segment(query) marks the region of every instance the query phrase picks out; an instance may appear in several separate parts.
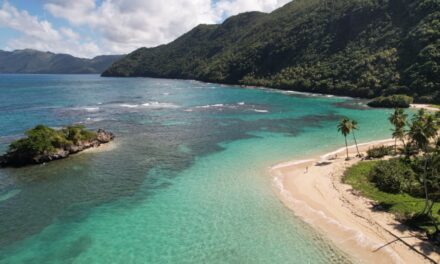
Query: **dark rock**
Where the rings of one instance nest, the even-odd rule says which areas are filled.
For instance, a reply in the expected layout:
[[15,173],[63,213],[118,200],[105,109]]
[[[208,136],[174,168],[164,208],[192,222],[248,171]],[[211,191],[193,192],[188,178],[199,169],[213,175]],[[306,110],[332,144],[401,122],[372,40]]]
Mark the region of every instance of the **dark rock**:
[[97,140],[101,143],[107,143],[113,140],[114,138],[114,134],[110,132],[104,131],[106,130],[99,129],[97,132]]

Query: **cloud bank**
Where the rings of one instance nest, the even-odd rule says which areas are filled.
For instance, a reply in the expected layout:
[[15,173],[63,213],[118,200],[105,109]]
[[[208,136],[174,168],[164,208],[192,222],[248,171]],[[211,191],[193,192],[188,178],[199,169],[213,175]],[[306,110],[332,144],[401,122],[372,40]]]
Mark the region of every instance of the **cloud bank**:
[[291,0],[150,0],[104,0],[100,1],[90,0],[50,0],[44,2],[43,7],[52,17],[67,22],[68,27],[57,27],[46,19],[42,19],[31,15],[25,10],[19,10],[7,1],[0,7],[0,28],[5,27],[20,32],[19,36],[8,41],[8,49],[31,48],[56,52],[62,52],[84,57],[91,57],[100,54],[118,54],[130,52],[140,47],[151,47],[170,42],[197,25],[203,23],[218,23],[227,17],[246,11],[258,11],[269,12],[285,4]]

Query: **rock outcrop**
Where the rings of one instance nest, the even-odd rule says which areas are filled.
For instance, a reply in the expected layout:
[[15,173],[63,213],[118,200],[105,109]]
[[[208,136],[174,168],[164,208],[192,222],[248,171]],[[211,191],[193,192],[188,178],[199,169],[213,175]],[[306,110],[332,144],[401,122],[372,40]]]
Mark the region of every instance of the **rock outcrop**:
[[18,167],[35,164],[39,164],[56,160],[67,158],[69,155],[77,153],[87,149],[98,147],[104,144],[108,143],[114,139],[114,134],[101,129],[96,132],[96,136],[89,140],[85,140],[79,141],[74,144],[67,144],[61,148],[57,148],[53,151],[36,154],[30,153],[30,152],[18,149],[11,150],[4,155],[0,157],[0,167]]

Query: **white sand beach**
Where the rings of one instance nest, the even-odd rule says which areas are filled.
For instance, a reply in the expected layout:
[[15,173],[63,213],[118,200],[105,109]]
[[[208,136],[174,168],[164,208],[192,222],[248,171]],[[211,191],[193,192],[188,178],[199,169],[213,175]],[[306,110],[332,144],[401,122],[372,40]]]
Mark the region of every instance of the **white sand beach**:
[[[301,161],[295,161],[279,164],[271,168],[274,188],[284,204],[293,211],[296,215],[315,228],[335,243],[338,247],[361,263],[440,263],[440,255],[434,251],[433,247],[423,239],[423,234],[410,230],[398,222],[391,213],[373,210],[374,202],[357,194],[350,186],[342,183],[341,178],[345,170],[360,160],[359,158],[354,158],[356,151],[353,145],[349,149],[352,160],[345,161],[345,147],[328,154]],[[373,146],[394,144],[394,140],[390,139],[359,145],[360,151],[364,152]]]

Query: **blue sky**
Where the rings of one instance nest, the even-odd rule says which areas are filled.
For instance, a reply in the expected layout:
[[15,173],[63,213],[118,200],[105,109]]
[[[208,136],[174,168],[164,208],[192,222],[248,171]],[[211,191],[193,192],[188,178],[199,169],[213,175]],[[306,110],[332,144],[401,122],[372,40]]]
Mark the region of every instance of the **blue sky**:
[[121,54],[130,52],[140,47],[151,47],[170,42],[200,23],[221,23],[226,17],[247,11],[259,11],[270,12],[291,0],[0,0],[0,49],[11,50],[29,48],[60,53],[67,53],[81,57],[91,57],[103,54]]

